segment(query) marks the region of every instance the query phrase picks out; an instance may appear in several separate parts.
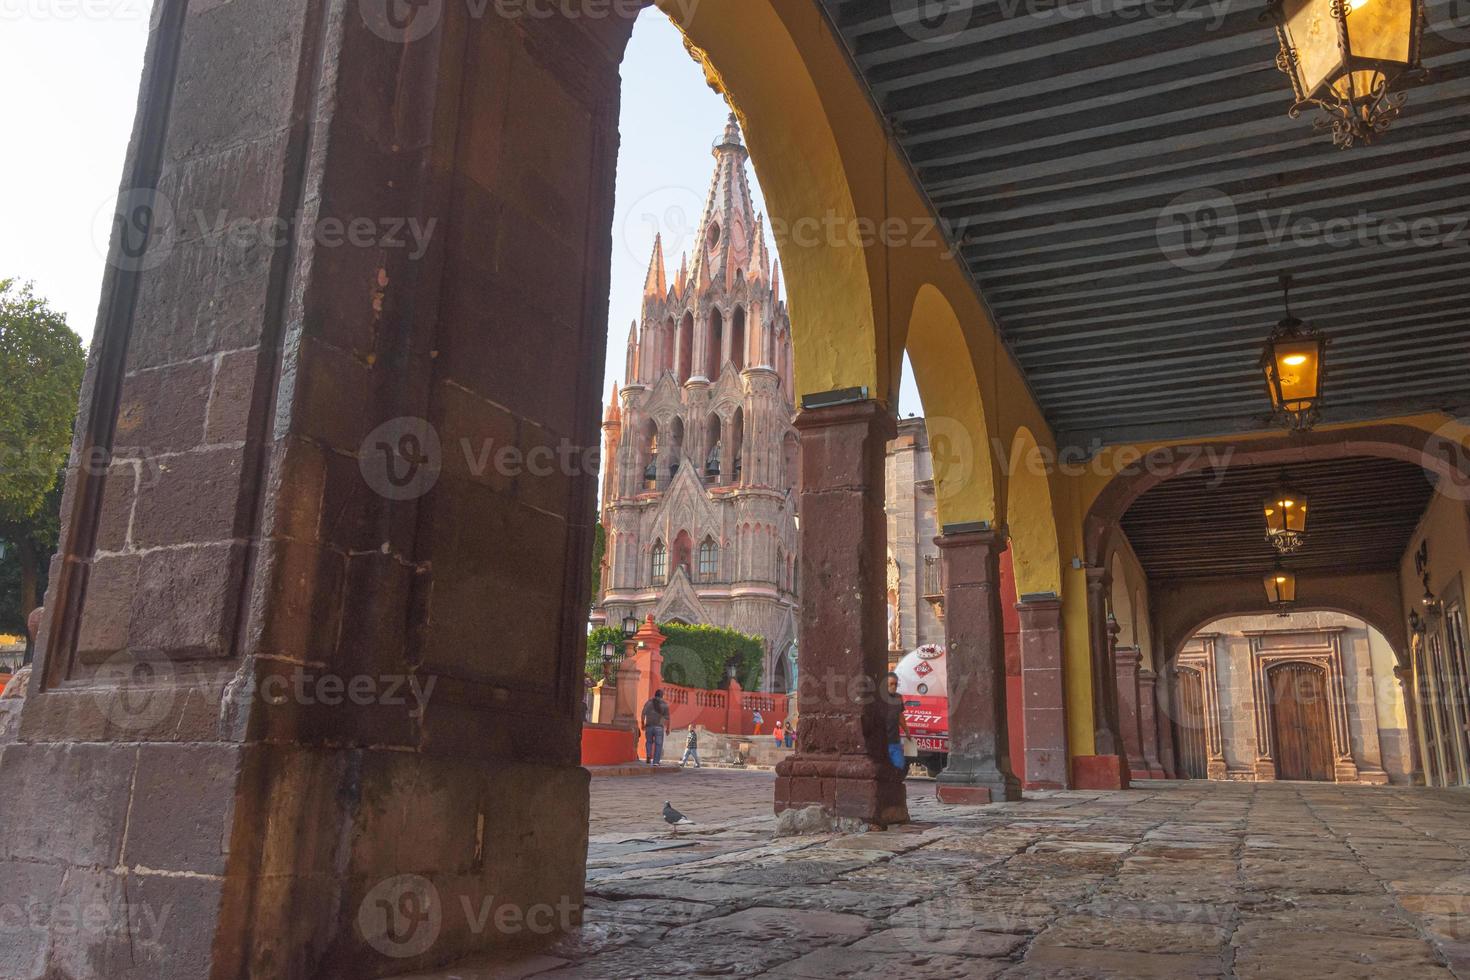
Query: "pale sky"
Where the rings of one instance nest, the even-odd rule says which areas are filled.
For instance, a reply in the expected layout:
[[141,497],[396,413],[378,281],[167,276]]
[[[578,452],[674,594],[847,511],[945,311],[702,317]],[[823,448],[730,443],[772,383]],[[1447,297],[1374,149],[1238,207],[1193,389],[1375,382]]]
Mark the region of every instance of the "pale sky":
[[[6,93],[2,111],[9,137],[7,152],[0,155],[0,184],[9,191],[0,241],[0,276],[29,280],[89,343],[95,323],[110,220],[135,112],[151,0],[0,0],[0,90]],[[710,148],[722,133],[728,112],[723,98],[710,90],[668,19],[652,9],[640,17],[623,67],[624,89],[612,264],[608,368],[603,397],[621,373],[629,323],[637,316],[654,234],[662,231],[671,274],[697,225],[714,163]],[[901,414],[921,411],[907,364],[901,396]],[[752,167],[750,174],[757,208],[765,207]]]

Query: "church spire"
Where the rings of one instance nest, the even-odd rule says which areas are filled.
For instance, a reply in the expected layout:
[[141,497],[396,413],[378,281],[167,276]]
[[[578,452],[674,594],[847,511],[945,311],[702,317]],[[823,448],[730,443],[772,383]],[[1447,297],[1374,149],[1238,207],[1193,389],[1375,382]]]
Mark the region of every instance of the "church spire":
[[694,280],[700,287],[718,277],[732,275],[734,270],[747,267],[755,250],[754,237],[756,222],[746,167],[749,154],[743,143],[737,117],[731,112],[722,137],[712,149],[716,163],[699,229],[692,272]]
[[653,252],[644,288],[644,296],[645,300],[652,298],[662,299],[666,298],[668,291],[661,234],[656,234]]

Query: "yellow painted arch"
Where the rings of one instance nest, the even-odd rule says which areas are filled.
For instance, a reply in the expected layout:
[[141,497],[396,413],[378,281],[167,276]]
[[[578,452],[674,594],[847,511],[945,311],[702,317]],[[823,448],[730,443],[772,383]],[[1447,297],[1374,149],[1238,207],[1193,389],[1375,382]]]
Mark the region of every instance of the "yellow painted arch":
[[1034,434],[1026,426],[1019,426],[1012,435],[1005,467],[1008,476],[1006,515],[1012,550],[1017,590],[1019,594],[1062,593],[1060,543],[1051,486],[1051,474]]
[[772,230],[785,273],[793,330],[796,392],[811,393],[864,385],[878,399],[888,401],[886,370],[880,372],[879,351],[887,351],[887,337],[879,338],[865,246],[850,241],[849,230],[859,226],[850,183],[823,101],[806,62],[814,47],[808,37],[798,46],[773,0],[656,0],[683,33],[711,85],[724,92],[739,118],[768,207]]
[[907,348],[923,405],[934,476],[937,517],[940,525],[981,521],[997,523],[997,490],[985,412],[974,367],[958,317],[942,292],[928,283],[920,289],[914,301],[907,332]]

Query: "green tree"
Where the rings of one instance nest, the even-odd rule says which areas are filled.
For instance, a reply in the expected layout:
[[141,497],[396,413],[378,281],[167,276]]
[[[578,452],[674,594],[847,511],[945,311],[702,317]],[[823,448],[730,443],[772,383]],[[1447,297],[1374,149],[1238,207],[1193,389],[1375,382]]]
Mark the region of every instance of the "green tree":
[[[744,690],[758,690],[762,681],[764,646],[761,638],[716,626],[665,623],[658,626],[664,636],[662,680],[670,684],[713,690],[725,688],[726,663],[736,662],[738,682]],[[622,646],[622,629],[610,626],[597,628],[588,634],[585,671],[596,680],[602,679],[601,646],[610,639]]]
[[0,279],[0,455],[0,533],[7,545],[7,558],[18,565],[17,626],[39,601],[42,568],[56,546],[61,475],[70,444],[80,385],[86,364],[81,338],[67,326],[64,316],[35,295],[31,285]]

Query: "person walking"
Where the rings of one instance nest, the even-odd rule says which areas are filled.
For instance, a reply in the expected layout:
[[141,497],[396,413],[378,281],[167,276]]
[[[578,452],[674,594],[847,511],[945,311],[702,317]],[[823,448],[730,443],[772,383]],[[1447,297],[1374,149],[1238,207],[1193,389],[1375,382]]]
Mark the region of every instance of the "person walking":
[[684,753],[679,764],[680,769],[684,767],[692,758],[696,768],[703,768],[698,753],[698,738],[696,726],[691,725],[688,731]]
[[661,765],[664,737],[670,718],[670,709],[663,696],[664,692],[659,688],[641,709],[641,721],[644,731],[646,764],[654,766]]
[[779,718],[774,727],[773,732],[774,743],[778,748],[783,746],[785,734],[783,723]]
[[754,735],[760,735],[764,720],[761,711],[757,710],[753,712]]
[[794,748],[797,735],[797,724],[794,719],[786,728],[785,733],[785,747],[790,748]]
[[908,734],[904,711],[903,699],[898,692],[899,677],[895,672],[887,673],[886,690],[882,698],[885,738],[890,763],[906,775],[907,765],[902,741]]

